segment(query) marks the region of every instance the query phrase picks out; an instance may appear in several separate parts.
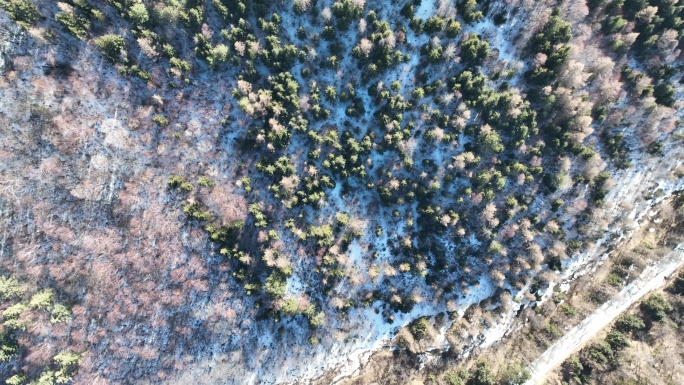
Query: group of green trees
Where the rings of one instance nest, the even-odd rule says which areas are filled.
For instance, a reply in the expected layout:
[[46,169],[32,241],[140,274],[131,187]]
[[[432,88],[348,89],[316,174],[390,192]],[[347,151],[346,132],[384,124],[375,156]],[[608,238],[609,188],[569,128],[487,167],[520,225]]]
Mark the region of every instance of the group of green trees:
[[50,288],[39,291],[28,297],[28,286],[20,282],[14,277],[0,275],[0,318],[3,326],[0,332],[0,365],[11,362],[12,366],[3,366],[9,370],[0,374],[0,380],[9,385],[52,385],[69,383],[77,371],[80,360],[82,354],[68,350],[62,350],[50,359],[50,363],[45,367],[39,367],[24,360],[27,350],[33,347],[26,345],[32,341],[27,330],[47,316],[51,324],[68,323],[71,318],[71,313],[68,307],[57,301],[55,292]]
[[9,17],[26,27],[39,20],[41,16],[36,7],[27,0],[1,0],[0,5],[7,13]]
[[[450,233],[459,220],[468,231],[484,226],[496,232],[505,221],[521,218],[531,200],[513,193],[512,186],[523,183],[541,183],[549,192],[557,189],[567,177],[553,168],[546,171],[540,163],[543,155],[552,156],[569,145],[560,142],[551,146],[527,146],[525,159],[515,157],[515,151],[538,135],[536,101],[522,100],[517,93],[505,88],[495,89],[488,86],[489,78],[480,68],[490,55],[488,42],[475,33],[459,43],[463,65],[444,82],[439,79],[449,75],[440,71],[420,74],[415,89],[405,89],[399,80],[387,87],[372,79],[406,58],[396,46],[397,31],[371,11],[362,19],[368,26],[367,39],[362,31],[357,45],[352,47],[352,56],[364,70],[360,81],[369,83],[368,95],[374,98],[373,117],[380,130],[357,128],[352,121],[345,123],[347,130],[319,128],[336,103],[347,103],[346,116],[352,118],[363,116],[370,106],[364,105],[355,84],[351,83],[341,89],[311,81],[307,90],[290,71],[295,61],[305,61],[309,48],[283,45],[278,38],[282,18],[277,14],[258,19],[259,30],[253,30],[245,19],[223,33],[244,72],[234,94],[240,108],[254,120],[243,141],[243,148],[261,154],[254,166],[259,176],[250,180],[263,180],[274,198],[297,219],[289,224],[293,235],[310,246],[329,248],[339,238],[344,246],[360,234],[324,223],[312,224],[295,213],[307,206],[319,209],[331,190],[341,183],[346,188],[352,183],[376,190],[381,201],[399,215],[414,203],[419,217],[407,221],[421,231],[408,236],[417,236],[420,242],[406,241],[401,255],[402,272],[425,274],[427,266],[431,273],[426,279],[434,279],[445,269],[453,270],[460,256],[445,256],[434,248],[433,238]],[[425,156],[417,168],[411,156],[402,155],[402,145],[421,134],[410,119],[416,109],[427,109],[431,100],[443,104],[445,110],[430,109],[428,124],[436,125],[422,138],[448,144],[464,134],[473,138],[466,146],[468,157],[461,156],[455,164],[462,163],[441,180],[421,181],[420,173],[441,168]],[[528,75],[541,87],[556,80],[558,68],[568,59],[567,43],[571,37],[568,24],[555,14],[535,37],[534,43],[549,58],[541,68]],[[337,60],[344,57],[337,30],[344,31],[363,14],[352,2],[336,2],[321,31],[321,36]],[[456,40],[461,28],[459,21],[434,17],[425,22],[419,31]],[[404,168],[397,172],[373,174],[368,162],[373,150],[384,152],[387,162],[398,156]],[[344,276],[332,256],[317,272],[327,288]],[[485,221],[472,221],[472,198],[507,207],[497,213],[496,205]],[[270,229],[273,225],[262,203],[249,206],[253,226]],[[241,43],[248,43],[262,33],[267,42],[258,56],[241,54]],[[305,164],[293,164],[288,154],[294,139],[308,146]],[[438,62],[445,59],[443,51],[452,49],[429,43],[421,48],[427,62]],[[565,121],[558,132],[548,129],[542,133],[568,140],[574,123]],[[433,203],[442,194],[449,194],[453,188],[460,196],[448,207]],[[266,83],[250,61],[259,59],[273,72]],[[505,249],[501,242],[490,241],[490,253],[499,254]],[[501,158],[491,166],[485,166],[481,160],[493,156]],[[408,311],[412,305],[407,293],[401,309]],[[463,124],[469,119],[470,110],[479,117],[473,124]],[[448,106],[453,97],[459,98],[458,109]],[[445,86],[451,91],[444,97],[436,92]],[[439,257],[410,258],[411,253]],[[260,281],[273,275],[266,268]],[[297,33],[299,38],[308,41],[310,35]],[[311,77],[305,66],[300,76]],[[249,282],[249,288],[259,287],[260,282]],[[312,10],[308,8],[297,12],[306,15]],[[411,15],[411,7],[405,8],[404,13]],[[462,234],[453,239],[462,242]],[[388,292],[377,298],[389,298]],[[225,250],[238,250],[232,245]],[[201,48],[204,40],[197,39]]]
[[[541,58],[525,75],[527,89],[513,89],[508,82],[515,70],[492,71],[492,48],[484,35],[468,32],[469,25],[482,19],[489,6],[472,0],[458,1],[456,16],[435,15],[423,20],[415,15],[419,2],[401,3],[401,20],[384,20],[363,1],[334,0],[329,7],[306,0],[293,1],[292,21],[300,26],[295,33],[284,25],[286,19],[266,1],[223,0],[150,3],[137,0],[111,0],[104,4],[75,0],[61,7],[54,19],[74,37],[94,43],[123,76],[133,76],[147,83],[166,81],[171,88],[195,87],[202,69],[210,79],[228,76],[234,85],[232,95],[236,109],[222,123],[241,130],[236,140],[246,162],[240,167],[242,192],[248,202],[244,220],[223,222],[202,200],[200,192],[222,187],[195,176],[171,175],[168,182],[190,223],[203,227],[222,255],[234,265],[233,276],[271,313],[292,316],[304,314],[312,325],[322,321],[320,301],[337,283],[350,280],[340,257],[354,240],[366,235],[343,208],[335,208],[344,220],[320,217],[334,191],[344,197],[377,200],[387,220],[404,224],[391,249],[393,269],[383,279],[384,289],[369,290],[369,298],[384,300],[394,309],[408,312],[416,301],[410,291],[397,288],[407,276],[456,291],[456,274],[473,260],[504,259],[509,248],[528,247],[539,237],[548,237],[550,242],[565,241],[565,229],[528,211],[534,200],[525,191],[555,192],[573,179],[591,184],[593,202],[599,205],[607,192],[608,174],[598,173],[585,180],[571,174],[565,160],[573,155],[589,160],[597,154],[582,142],[591,124],[590,110],[561,111],[574,90],[559,86],[562,70],[569,59],[570,24],[556,10],[529,42],[525,56]],[[295,312],[285,287],[293,269],[279,239],[290,236],[308,253],[321,260],[311,267],[318,282],[306,295],[319,301],[312,310]],[[37,11],[23,0],[5,0],[0,3],[18,21],[37,22]],[[411,61],[409,38],[422,41],[415,76],[401,77],[399,67]],[[174,130],[173,120],[160,104],[152,118],[158,133]],[[624,144],[618,136],[605,139],[616,158],[624,155]],[[499,277],[527,279],[527,267],[494,274]],[[121,18],[130,29],[110,28],[112,14]],[[543,206],[561,215],[564,209],[561,199]],[[168,75],[166,79],[151,79],[154,66],[160,66]],[[478,236],[484,245],[480,251],[470,245],[469,236]],[[439,238],[458,245],[458,252],[447,252]],[[192,39],[182,43],[172,29],[182,30]],[[605,28],[618,31],[623,23],[617,19]],[[365,229],[383,238],[389,229]],[[509,259],[523,258],[524,252],[514,252]],[[373,265],[376,277],[381,267]]]
[[681,71],[679,64],[671,59],[678,54],[676,50],[681,47],[681,38],[684,31],[684,7],[680,4],[666,1],[652,0],[617,0],[613,1],[603,0],[593,0],[588,3],[598,20],[602,20],[604,32],[608,35],[607,39],[611,49],[619,55],[628,54],[633,57],[646,68],[648,75],[654,79],[654,87],[644,92],[652,93],[658,103],[671,107],[675,102],[673,81],[677,79],[675,75]]

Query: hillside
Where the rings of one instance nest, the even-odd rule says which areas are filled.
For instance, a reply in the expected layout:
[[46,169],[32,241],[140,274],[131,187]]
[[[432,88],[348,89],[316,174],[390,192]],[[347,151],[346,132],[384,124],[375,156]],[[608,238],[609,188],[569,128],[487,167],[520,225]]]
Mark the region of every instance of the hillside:
[[246,0],[68,0],[0,0],[0,376],[7,384],[248,383],[333,383],[354,377],[382,347],[421,357],[427,352],[484,352],[510,334],[522,309],[540,308],[564,286],[595,274],[590,269],[623,240],[638,232],[652,209],[684,187],[681,52],[684,6],[672,1],[627,0],[578,2],[484,1]]

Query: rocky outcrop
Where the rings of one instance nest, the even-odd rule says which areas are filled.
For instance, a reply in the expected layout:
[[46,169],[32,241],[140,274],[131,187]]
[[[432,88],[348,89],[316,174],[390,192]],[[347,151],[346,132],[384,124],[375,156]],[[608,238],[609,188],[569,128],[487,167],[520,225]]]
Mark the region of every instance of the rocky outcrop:
[[27,45],[27,39],[25,30],[19,25],[11,20],[4,14],[0,14],[0,73],[4,73],[7,71],[12,69],[12,58],[15,56],[25,54]]

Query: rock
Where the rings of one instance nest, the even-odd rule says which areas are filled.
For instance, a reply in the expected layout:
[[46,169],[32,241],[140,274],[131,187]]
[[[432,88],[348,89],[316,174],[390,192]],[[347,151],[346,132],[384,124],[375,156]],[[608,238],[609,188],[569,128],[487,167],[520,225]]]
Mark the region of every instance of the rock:
[[0,12],[0,73],[4,73],[12,69],[12,59],[14,56],[26,54],[26,34],[22,27],[9,19],[6,14]]

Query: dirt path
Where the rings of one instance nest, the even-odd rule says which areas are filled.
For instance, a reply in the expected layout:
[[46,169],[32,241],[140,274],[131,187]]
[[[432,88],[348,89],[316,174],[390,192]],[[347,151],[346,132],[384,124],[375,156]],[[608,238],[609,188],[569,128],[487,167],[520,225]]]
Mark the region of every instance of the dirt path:
[[666,278],[671,276],[678,268],[684,265],[684,244],[679,244],[675,249],[653,265],[646,268],[638,278],[627,286],[613,299],[602,306],[557,341],[529,366],[531,378],[525,385],[532,385],[541,384],[548,373],[563,363],[566,358],[579,349],[599,332],[607,326],[631,305],[648,293],[659,288],[665,284]]

